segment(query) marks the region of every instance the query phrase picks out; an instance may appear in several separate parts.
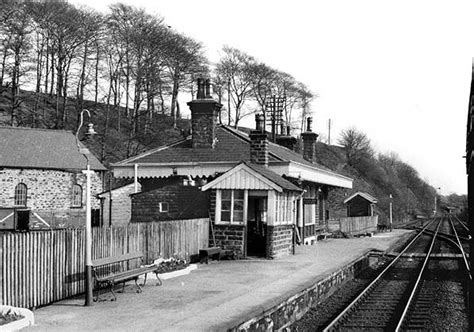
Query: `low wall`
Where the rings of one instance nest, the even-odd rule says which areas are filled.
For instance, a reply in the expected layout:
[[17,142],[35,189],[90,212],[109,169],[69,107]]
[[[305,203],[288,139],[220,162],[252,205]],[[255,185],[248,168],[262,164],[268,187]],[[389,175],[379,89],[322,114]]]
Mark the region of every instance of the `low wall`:
[[337,289],[341,285],[347,281],[352,279],[361,271],[369,266],[370,261],[369,257],[370,253],[367,254],[351,263],[345,267],[333,273],[309,287],[292,296],[285,301],[242,323],[229,329],[228,331],[264,331],[281,330],[288,327],[299,319],[312,307],[331,296]]

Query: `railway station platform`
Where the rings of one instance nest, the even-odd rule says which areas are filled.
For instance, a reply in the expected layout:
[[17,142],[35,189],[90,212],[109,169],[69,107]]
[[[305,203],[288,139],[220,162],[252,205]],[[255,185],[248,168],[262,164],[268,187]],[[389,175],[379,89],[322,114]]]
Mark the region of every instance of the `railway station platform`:
[[373,250],[388,252],[404,238],[408,237],[411,231],[395,229],[391,232],[378,233],[371,237],[344,239],[328,239],[309,246],[300,246],[296,248],[296,254],[275,260],[255,259],[228,261],[213,261],[208,264],[198,264],[198,268],[189,274],[164,281],[162,286],[155,286],[154,280],[150,279],[140,294],[136,294],[133,281],[128,283],[124,294],[117,294],[117,301],[96,302],[90,307],[84,307],[84,297],[77,297],[61,301],[34,311],[35,325],[26,330],[31,331],[221,331],[225,331],[242,323],[283,302],[331,274],[343,268]]

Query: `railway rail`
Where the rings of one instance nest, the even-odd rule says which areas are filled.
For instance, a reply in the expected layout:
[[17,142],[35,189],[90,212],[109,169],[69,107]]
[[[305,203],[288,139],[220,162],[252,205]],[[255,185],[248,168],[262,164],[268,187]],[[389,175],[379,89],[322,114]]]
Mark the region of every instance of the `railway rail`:
[[[453,218],[447,217],[434,219],[427,223],[412,240],[364,290],[343,310],[327,325],[323,331],[368,329],[379,330],[402,330],[439,328],[433,321],[434,301],[439,295],[439,277],[446,284],[450,291],[459,294],[461,298],[465,299],[466,286],[467,280],[471,278],[470,269],[464,248]],[[464,303],[463,316],[467,316],[467,311]]]

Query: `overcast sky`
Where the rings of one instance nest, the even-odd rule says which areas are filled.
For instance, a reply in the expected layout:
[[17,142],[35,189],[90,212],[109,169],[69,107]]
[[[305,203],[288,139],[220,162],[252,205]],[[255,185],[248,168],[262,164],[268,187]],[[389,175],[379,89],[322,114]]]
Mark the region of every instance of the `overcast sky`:
[[[161,15],[171,27],[202,42],[211,61],[217,61],[223,44],[235,47],[255,57],[266,64],[292,75],[320,96],[312,103],[315,131],[327,137],[327,119],[332,118],[331,139],[333,143],[341,130],[354,126],[368,135],[378,152],[396,152],[401,158],[417,169],[421,177],[435,187],[440,187],[442,194],[456,193],[463,194],[467,192],[465,169],[465,145],[466,123],[474,42],[474,1],[363,1],[241,0],[237,1],[207,0],[154,0],[121,1],[145,9],[148,13]],[[83,4],[107,12],[107,6],[117,1],[69,0],[74,4]]]

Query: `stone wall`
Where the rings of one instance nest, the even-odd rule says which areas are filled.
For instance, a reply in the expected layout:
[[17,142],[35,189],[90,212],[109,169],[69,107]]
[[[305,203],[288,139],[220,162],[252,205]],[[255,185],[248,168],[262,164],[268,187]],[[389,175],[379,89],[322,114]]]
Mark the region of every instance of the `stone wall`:
[[267,252],[270,258],[277,258],[288,255],[292,254],[293,248],[293,225],[281,225],[279,226],[267,226]]
[[286,329],[293,323],[299,319],[312,307],[331,296],[338,288],[341,285],[347,281],[353,279],[361,271],[369,266],[369,254],[368,254],[323,279],[318,281],[313,285],[290,297],[284,301],[266,310],[262,313],[256,314],[252,317],[245,318],[245,322],[231,328],[227,331],[281,331]]
[[[131,199],[130,195],[134,193],[135,189],[134,183],[111,190],[112,192],[107,192],[99,196],[103,199],[103,221],[104,225],[125,225],[129,223],[131,218],[131,212],[132,208]],[[110,219],[110,196],[112,196],[112,215]],[[141,186],[138,182],[138,191],[141,192]]]
[[[0,170],[0,207],[5,207],[9,208],[14,207],[14,199],[15,187],[20,183],[24,183],[27,187],[27,208],[31,210],[33,219],[39,219],[33,214],[35,213],[53,227],[66,227],[80,225],[84,224],[85,206],[85,195],[86,179],[84,174],[77,172],[57,170],[15,169],[4,168]],[[96,197],[97,194],[103,191],[102,180],[100,174],[94,173],[92,177],[91,195],[92,209],[100,209],[100,201]],[[74,183],[79,185],[83,188],[82,203],[82,207],[72,207],[72,190]]]
[[[225,250],[230,250],[234,252],[238,257],[244,257],[244,233],[245,229],[243,225],[214,225],[214,234],[216,241],[216,245],[220,247]],[[212,242],[212,234],[209,241]]]

